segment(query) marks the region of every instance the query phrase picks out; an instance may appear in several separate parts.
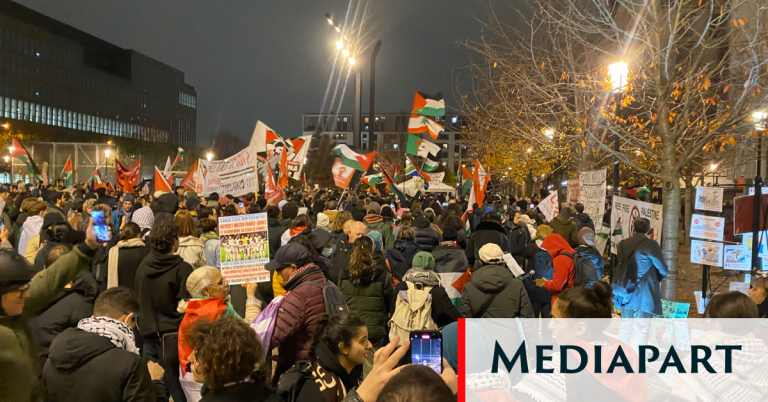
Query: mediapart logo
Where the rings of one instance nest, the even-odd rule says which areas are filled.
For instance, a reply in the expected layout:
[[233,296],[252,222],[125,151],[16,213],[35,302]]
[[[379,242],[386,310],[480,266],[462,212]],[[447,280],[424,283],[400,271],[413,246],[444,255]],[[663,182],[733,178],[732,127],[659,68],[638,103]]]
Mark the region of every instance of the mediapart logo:
[[[575,345],[559,345],[560,358],[559,372],[565,374],[576,374],[581,372],[591,364],[593,369],[589,371],[598,374],[603,373],[602,345],[592,345],[591,353],[588,353],[589,348]],[[647,363],[658,361],[660,354],[659,348],[651,345],[639,345],[639,352],[640,357],[637,367],[633,367],[622,346],[617,347],[609,366],[605,369],[605,373],[611,374],[620,367],[627,373],[647,374]],[[519,347],[510,360],[507,355],[497,341],[494,348],[493,357],[493,364],[491,372],[495,374],[499,372],[499,363],[502,363],[507,372],[512,372],[516,363],[520,364],[520,372],[527,374],[530,373],[526,342],[522,341]],[[696,345],[691,347],[690,361],[691,373],[699,373],[700,366],[710,373],[716,373],[709,361],[712,355],[712,349],[707,346]],[[536,345],[535,350],[536,373],[554,373],[554,368],[545,368],[544,363],[552,360],[552,356],[544,353],[553,352],[554,346],[550,345]],[[669,367],[674,367],[678,373],[687,373],[685,367],[674,346],[670,347],[658,372],[664,375]],[[732,350],[742,350],[742,345],[717,345],[714,350],[723,350],[725,354],[725,360],[724,373],[732,373]],[[574,352],[579,355],[575,368],[569,368],[569,359],[570,351]],[[642,357],[650,355],[647,359]]]

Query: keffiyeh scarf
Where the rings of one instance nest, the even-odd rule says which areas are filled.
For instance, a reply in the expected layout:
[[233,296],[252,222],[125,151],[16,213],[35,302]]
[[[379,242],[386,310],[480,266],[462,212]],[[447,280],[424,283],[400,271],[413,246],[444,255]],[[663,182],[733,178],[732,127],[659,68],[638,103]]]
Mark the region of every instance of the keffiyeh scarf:
[[151,229],[154,223],[154,215],[152,211],[148,205],[137,210],[133,214],[131,218],[131,222],[135,223],[143,230],[147,229],[147,230]]
[[134,353],[138,355],[139,351],[135,344],[135,340],[132,329],[126,324],[108,317],[91,317],[83,319],[78,322],[77,328],[86,332],[93,333],[108,339],[117,347],[130,352]]

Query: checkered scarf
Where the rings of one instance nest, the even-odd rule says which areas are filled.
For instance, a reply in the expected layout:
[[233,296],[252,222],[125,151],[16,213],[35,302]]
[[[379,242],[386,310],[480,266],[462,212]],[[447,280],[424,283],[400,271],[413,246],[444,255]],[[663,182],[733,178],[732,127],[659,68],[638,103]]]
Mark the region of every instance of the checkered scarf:
[[134,353],[138,355],[139,351],[135,344],[135,339],[132,329],[124,323],[111,318],[110,317],[91,317],[82,319],[78,323],[77,328],[81,330],[99,335],[108,339],[117,347],[130,352]]

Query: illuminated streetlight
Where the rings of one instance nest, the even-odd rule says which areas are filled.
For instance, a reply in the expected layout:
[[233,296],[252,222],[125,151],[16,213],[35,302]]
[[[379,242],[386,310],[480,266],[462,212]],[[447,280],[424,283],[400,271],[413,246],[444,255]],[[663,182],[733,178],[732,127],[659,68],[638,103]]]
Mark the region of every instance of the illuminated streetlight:
[[330,25],[334,25],[332,17],[330,13],[326,13],[325,16],[327,20]]
[[8,163],[10,158],[9,159],[9,155],[8,157],[7,155],[3,157],[4,161],[7,163]]
[[344,46],[343,42],[340,40],[336,42],[336,45],[338,49],[342,49]]
[[528,148],[527,151],[527,153],[531,153],[532,152],[532,148]]
[[628,83],[629,77],[629,72],[628,63],[621,61],[623,62],[617,62],[609,65],[608,72],[611,82],[611,90],[616,93],[625,91]]
[[340,33],[341,33],[341,29],[337,26],[335,26],[336,31]]
[[10,153],[12,154],[15,148],[14,146],[9,146]]
[[5,129],[7,129],[11,126],[10,125],[9,123],[5,123],[1,126]]
[[511,172],[512,168],[513,167],[508,167],[508,171],[509,169]]
[[214,155],[210,152],[209,151],[206,155],[207,160],[210,161],[212,160],[213,156]]
[[348,61],[349,61],[350,65],[355,65],[356,61],[355,61],[354,57],[350,57]]
[[545,129],[544,132],[545,136],[551,140],[552,139],[553,139],[555,131],[552,129]]
[[755,121],[755,125],[756,129],[760,131],[765,130],[765,126],[764,122],[768,117],[768,112],[764,111],[755,111],[752,115],[753,120]]
[[105,157],[108,158],[109,158],[109,156],[111,152],[111,150],[109,149],[107,149],[103,152],[105,153]]
[[350,55],[350,54],[349,50],[345,48],[345,49],[342,50],[342,53],[344,57],[349,57]]

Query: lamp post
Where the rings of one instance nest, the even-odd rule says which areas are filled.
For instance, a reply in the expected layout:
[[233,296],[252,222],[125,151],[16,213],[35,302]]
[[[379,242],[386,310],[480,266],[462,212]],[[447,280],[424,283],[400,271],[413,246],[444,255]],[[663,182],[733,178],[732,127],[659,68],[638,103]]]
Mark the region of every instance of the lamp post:
[[[629,78],[629,70],[627,62],[619,61],[608,66],[608,73],[610,78],[612,95],[617,97],[617,114],[621,107],[620,101],[621,95],[626,89]],[[613,178],[613,193],[616,197],[621,195],[619,186],[620,180],[619,160],[618,155],[620,151],[620,139],[618,135],[615,135],[614,142],[614,153],[615,151]],[[617,258],[616,254],[610,253],[610,276],[612,277],[616,267],[617,262]]]
[[105,179],[108,180],[108,162],[111,151],[110,149],[107,149],[104,151],[105,155]]
[[760,177],[761,165],[761,141],[762,133],[765,129],[765,121],[768,116],[768,112],[764,111],[756,111],[751,115],[755,124],[755,130],[758,131],[757,135],[758,139],[757,148],[756,173],[754,179],[754,189],[752,231],[752,249],[751,272],[751,278],[755,279],[759,268],[762,272],[762,270],[759,252],[760,239],[759,235],[762,192],[762,178]]

